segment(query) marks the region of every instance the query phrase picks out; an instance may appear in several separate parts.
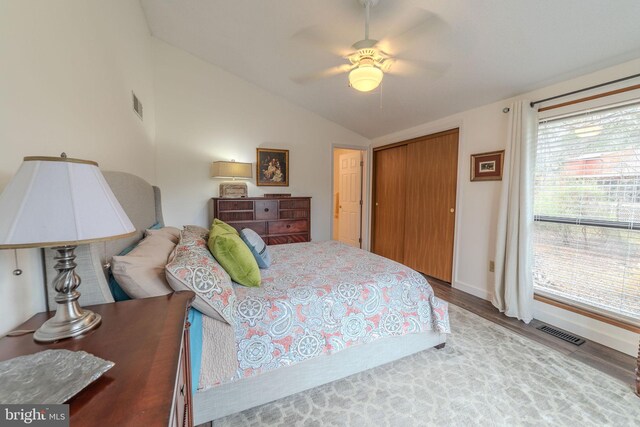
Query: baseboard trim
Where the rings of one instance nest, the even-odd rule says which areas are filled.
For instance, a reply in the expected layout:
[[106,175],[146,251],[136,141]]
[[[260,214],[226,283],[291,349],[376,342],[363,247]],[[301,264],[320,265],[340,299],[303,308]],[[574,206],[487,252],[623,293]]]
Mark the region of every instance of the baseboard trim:
[[[535,300],[534,305],[534,318],[541,321],[576,334],[591,341],[596,342],[632,356],[637,356],[639,335],[635,333],[570,311]],[[485,300],[492,301],[493,293],[484,288],[480,288],[461,281],[454,281],[451,287]]]
[[493,294],[486,290],[460,281],[454,281],[453,285],[452,285],[454,289],[457,289],[477,297],[481,298],[485,300],[491,301],[493,297]]
[[576,313],[536,300],[534,303],[534,318],[541,321],[568,331],[578,335],[591,341],[596,342],[631,356],[636,356],[638,349],[638,340],[640,335],[616,326]]

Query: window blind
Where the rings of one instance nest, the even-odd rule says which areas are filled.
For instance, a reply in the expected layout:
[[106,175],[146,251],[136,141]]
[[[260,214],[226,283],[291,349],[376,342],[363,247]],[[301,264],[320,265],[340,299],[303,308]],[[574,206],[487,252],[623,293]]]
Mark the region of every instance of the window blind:
[[640,327],[640,102],[540,121],[539,125],[534,190],[534,286],[536,293],[612,317]]

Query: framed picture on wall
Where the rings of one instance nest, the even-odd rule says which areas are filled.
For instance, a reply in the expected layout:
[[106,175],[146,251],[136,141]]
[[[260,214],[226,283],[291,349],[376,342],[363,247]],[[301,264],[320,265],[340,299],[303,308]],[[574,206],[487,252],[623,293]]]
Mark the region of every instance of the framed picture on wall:
[[471,155],[471,181],[485,181],[502,180],[504,157],[504,150],[496,151]]
[[289,186],[289,150],[262,148],[257,148],[256,176],[258,186]]

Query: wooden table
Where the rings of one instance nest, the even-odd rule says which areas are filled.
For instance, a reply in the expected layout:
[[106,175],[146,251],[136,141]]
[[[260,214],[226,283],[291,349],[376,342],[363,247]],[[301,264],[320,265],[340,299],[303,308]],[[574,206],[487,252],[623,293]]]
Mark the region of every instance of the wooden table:
[[[49,349],[82,350],[104,359],[115,362],[115,366],[69,401],[70,406],[71,426],[124,426],[128,425],[147,426],[192,425],[191,391],[187,311],[194,297],[194,292],[183,291],[164,296],[93,306],[89,308],[102,316],[102,323],[98,328],[79,338],[66,339],[55,343],[42,344],[34,342],[32,334],[19,337],[5,337],[0,340],[0,361]],[[44,312],[34,316],[16,329],[36,329],[50,316]]]

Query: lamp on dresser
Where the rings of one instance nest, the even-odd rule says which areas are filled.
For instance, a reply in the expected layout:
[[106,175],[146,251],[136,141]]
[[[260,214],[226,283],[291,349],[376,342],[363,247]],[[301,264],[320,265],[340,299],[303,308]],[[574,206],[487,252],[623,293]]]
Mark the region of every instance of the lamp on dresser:
[[211,164],[210,175],[213,178],[230,178],[235,182],[231,183],[225,182],[220,184],[219,189],[219,196],[227,198],[236,197],[248,197],[248,191],[246,182],[236,182],[236,179],[252,179],[253,177],[251,163],[236,162],[234,159],[230,161],[216,161]]
[[81,308],[78,302],[80,293],[76,290],[82,281],[75,272],[74,251],[77,245],[125,237],[134,234],[135,228],[116,199],[95,162],[69,158],[63,152],[61,157],[25,157],[21,167],[0,196],[0,249],[40,248],[51,247],[57,251],[55,270],[59,271],[53,283],[56,292],[57,309],[54,316],[45,322],[35,331],[34,340],[41,342],[51,342],[83,334],[99,326],[101,319],[99,315]]

